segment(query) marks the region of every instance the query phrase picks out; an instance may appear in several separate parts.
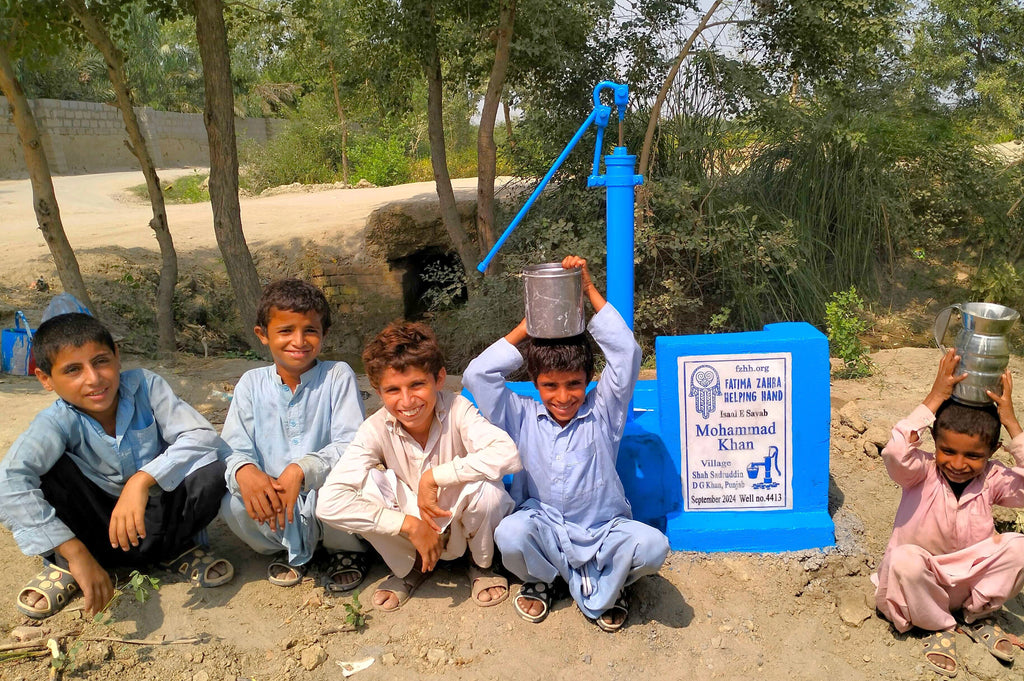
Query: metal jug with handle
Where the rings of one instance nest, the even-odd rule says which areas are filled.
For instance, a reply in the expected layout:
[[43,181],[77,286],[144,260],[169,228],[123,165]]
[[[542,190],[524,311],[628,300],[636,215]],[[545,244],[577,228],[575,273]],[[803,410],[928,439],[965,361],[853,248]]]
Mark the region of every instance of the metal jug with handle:
[[945,351],[943,343],[953,312],[958,312],[963,326],[955,340],[955,351],[961,358],[957,373],[968,373],[968,377],[954,387],[952,398],[964,404],[979,406],[992,404],[992,400],[985,392],[989,390],[996,394],[1002,394],[1001,375],[1008,364],[1009,350],[1006,335],[1020,316],[1015,309],[992,303],[959,303],[947,307],[938,314],[934,328],[935,341]]

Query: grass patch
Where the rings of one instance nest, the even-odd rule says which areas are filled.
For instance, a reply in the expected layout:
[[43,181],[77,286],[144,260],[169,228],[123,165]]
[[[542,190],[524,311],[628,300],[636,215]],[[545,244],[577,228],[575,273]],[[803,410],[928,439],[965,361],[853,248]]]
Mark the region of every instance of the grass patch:
[[[201,187],[209,174],[194,173],[180,177],[169,183],[162,182],[165,203],[174,204],[200,203],[210,201],[209,190]],[[149,201],[148,189],[145,183],[128,188],[129,193],[145,201]]]

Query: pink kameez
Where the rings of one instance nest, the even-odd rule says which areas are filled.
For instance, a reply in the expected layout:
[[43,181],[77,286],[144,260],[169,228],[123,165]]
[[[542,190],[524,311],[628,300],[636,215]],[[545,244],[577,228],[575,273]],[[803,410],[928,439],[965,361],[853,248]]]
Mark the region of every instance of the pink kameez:
[[956,622],[950,611],[962,608],[966,622],[972,622],[999,609],[1009,599],[1019,593],[1024,582],[1024,534],[995,532],[991,506],[1024,507],[1024,432],[1013,439],[1008,448],[1017,465],[1013,468],[990,459],[982,474],[970,481],[958,500],[935,463],[934,454],[918,448],[916,434],[932,424],[935,417],[929,408],[921,404],[905,419],[897,423],[882,454],[889,475],[902,489],[902,497],[895,516],[893,533],[874,581],[877,585],[876,606],[902,633],[914,626],[933,631],[951,628]]

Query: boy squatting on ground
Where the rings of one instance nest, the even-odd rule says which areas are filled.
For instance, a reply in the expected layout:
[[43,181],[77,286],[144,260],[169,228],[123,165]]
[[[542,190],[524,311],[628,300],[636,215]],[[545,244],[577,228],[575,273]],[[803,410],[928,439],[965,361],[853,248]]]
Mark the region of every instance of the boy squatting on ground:
[[115,593],[107,569],[118,567],[144,568],[157,563],[186,575],[199,586],[219,586],[233,577],[233,567],[226,560],[213,558],[195,539],[216,515],[224,492],[224,464],[217,458],[227,450],[210,423],[176,395],[161,377],[142,368],[121,372],[118,350],[108,330],[86,313],[61,314],[41,324],[34,337],[37,378],[47,390],[55,392],[60,399],[37,415],[0,463],[0,517],[25,555],[42,555],[44,568],[20,593],[15,604],[22,613],[38,620],[62,609],[78,587],[84,592],[86,613],[92,614],[104,608]]
[[[924,640],[925,658],[936,672],[953,677],[957,670],[953,611],[961,609],[965,626],[961,630],[1001,660],[1011,661],[1013,648],[1003,632],[989,616],[1020,591],[1024,580],[1024,534],[995,532],[991,506],[1024,507],[1024,435],[1011,406],[1012,379],[1008,368],[1002,377],[1002,396],[987,391],[995,404],[991,407],[971,407],[954,402],[951,397],[954,386],[968,375],[955,373],[960,359],[951,348],[942,358],[934,385],[922,404],[894,426],[891,437],[882,454],[889,476],[903,489],[893,532],[877,574],[876,606],[900,633],[915,626],[933,633]],[[1000,422],[1012,438],[1009,449],[1017,465],[1012,468],[990,458],[999,444]],[[931,425],[935,448],[934,455],[919,448],[919,432]]]
[[469,567],[472,598],[478,606],[493,606],[508,598],[508,581],[490,570],[494,554],[494,529],[514,505],[501,483],[503,475],[520,470],[520,458],[509,435],[485,420],[468,400],[443,389],[445,373],[443,356],[432,330],[422,323],[397,322],[388,326],[365,347],[363,359],[370,382],[385,405],[365,421],[342,459],[331,472],[321,492],[316,514],[326,523],[365,537],[381,555],[393,574],[380,584],[373,595],[373,605],[385,612],[400,608],[441,559],[450,560],[463,556],[468,546],[472,558]]
[[245,372],[237,383],[222,434],[231,451],[226,460],[226,477],[229,493],[222,503],[222,517],[235,534],[259,554],[280,554],[267,566],[268,581],[283,587],[300,583],[320,542],[330,555],[325,584],[328,593],[342,593],[356,588],[366,574],[365,545],[359,538],[323,525],[315,516],[318,490],[355,435],[364,415],[356,378],[348,363],[318,360],[323,338],[331,326],[330,308],[321,289],[295,278],[272,282],[264,290],[259,303],[255,333],[269,349],[275,364]]
[[[669,550],[667,538],[656,529],[632,520],[630,508],[614,466],[640,364],[640,350],[624,320],[593,286],[584,259],[570,255],[561,262],[564,268],[582,267],[584,291],[595,311],[588,328],[607,358],[606,366],[595,389],[586,395],[586,387],[593,374],[593,355],[585,336],[552,340],[528,339],[525,320],[472,361],[462,377],[486,417],[512,435],[522,458],[524,470],[513,478],[512,493],[517,510],[498,525],[495,538],[504,566],[524,581],[514,607],[523,620],[539,623],[549,613],[555,577],[563,578],[580,610],[606,632],[620,629],[629,613],[623,589],[642,576],[657,573]],[[516,346],[525,341],[526,370],[539,391],[541,402],[511,392],[504,379],[525,360]]]

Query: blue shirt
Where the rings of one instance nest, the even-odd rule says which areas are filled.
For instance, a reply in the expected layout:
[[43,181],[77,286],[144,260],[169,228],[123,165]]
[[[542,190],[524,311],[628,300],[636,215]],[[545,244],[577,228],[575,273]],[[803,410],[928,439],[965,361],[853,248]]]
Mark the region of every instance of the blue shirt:
[[176,395],[162,377],[145,369],[135,369],[120,373],[114,437],[108,435],[98,421],[61,399],[37,415],[28,428],[14,443],[0,465],[0,521],[11,530],[20,549],[27,555],[46,554],[75,536],[59,518],[40,490],[40,477],[49,471],[62,455],[67,454],[89,479],[110,495],[119,496],[125,482],[138,471],[144,471],[153,477],[162,490],[174,490],[188,474],[226,454],[226,447],[209,422]]
[[631,511],[615,468],[618,448],[623,433],[630,401],[639,372],[641,352],[628,326],[611,304],[606,304],[591,320],[588,329],[605,355],[606,365],[594,390],[588,393],[574,418],[563,428],[539,401],[514,393],[505,385],[505,376],[521,366],[524,360],[518,349],[502,338],[494,343],[470,363],[463,376],[463,383],[472,393],[485,417],[509,433],[519,449],[524,469],[513,477],[511,495],[518,505],[539,508],[558,526],[566,547],[593,546],[602,526],[617,518],[631,518]]
[[231,451],[226,460],[226,479],[229,490],[236,495],[240,493],[235,475],[239,468],[251,463],[270,476],[277,478],[290,463],[297,463],[304,472],[303,492],[318,489],[352,440],[364,418],[363,406],[355,374],[345,362],[319,361],[302,375],[294,392],[281,380],[274,365],[247,371],[237,382],[222,434]]

